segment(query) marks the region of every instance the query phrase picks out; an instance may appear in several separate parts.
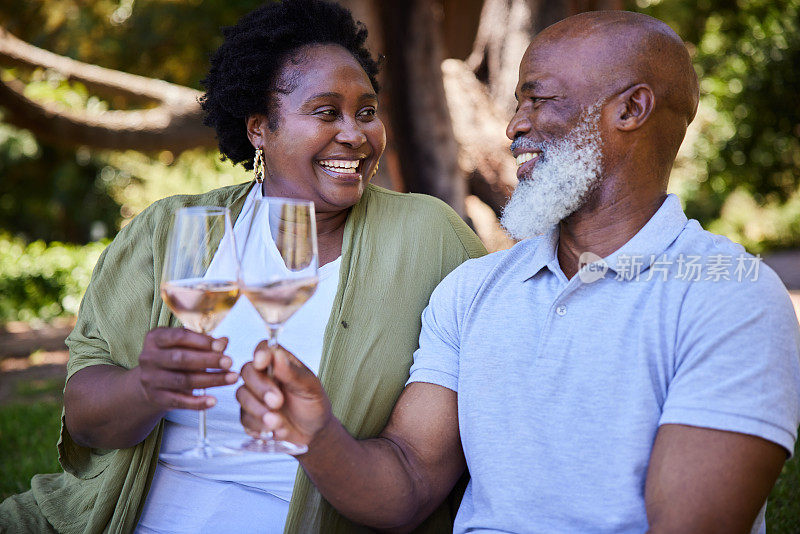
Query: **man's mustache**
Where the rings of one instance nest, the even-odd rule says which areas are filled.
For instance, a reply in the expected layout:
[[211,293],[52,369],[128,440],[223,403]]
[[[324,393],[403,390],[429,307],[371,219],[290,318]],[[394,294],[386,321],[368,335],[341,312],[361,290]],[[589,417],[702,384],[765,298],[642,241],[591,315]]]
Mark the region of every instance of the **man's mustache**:
[[531,151],[537,151],[544,152],[545,147],[545,143],[541,142],[535,142],[523,136],[519,136],[513,140],[510,147],[510,151],[513,153],[515,150],[520,149]]

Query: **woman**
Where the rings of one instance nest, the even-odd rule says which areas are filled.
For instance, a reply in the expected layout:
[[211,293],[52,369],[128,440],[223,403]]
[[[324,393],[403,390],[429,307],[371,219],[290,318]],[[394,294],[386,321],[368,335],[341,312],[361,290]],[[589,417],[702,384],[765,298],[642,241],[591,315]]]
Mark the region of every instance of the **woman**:
[[[405,382],[418,339],[420,315],[435,285],[463,260],[486,253],[477,238],[443,202],[425,196],[393,193],[368,184],[385,146],[385,131],[377,114],[377,65],[364,45],[366,33],[344,8],[317,0],[290,0],[258,8],[224,31],[225,41],[212,59],[203,102],[208,124],[216,129],[222,156],[256,171],[256,181],[192,196],[176,196],[156,202],[125,227],[100,258],[69,341],[70,355],[59,456],[66,474],[36,476],[31,492],[7,500],[0,509],[0,526],[13,525],[24,531],[52,529],[69,532],[124,531],[235,531],[245,529],[298,532],[352,531],[355,527],[324,502],[292,458],[244,455],[187,466],[159,462],[159,452],[178,447],[196,428],[185,412],[218,405],[209,412],[209,426],[230,434],[239,417],[234,395],[237,368],[253,357],[252,348],[266,334],[245,310],[234,309],[212,338],[181,329],[157,293],[171,213],[183,206],[220,205],[229,206],[239,234],[257,197],[278,195],[315,201],[322,277],[313,315],[288,324],[280,341],[317,372],[339,420],[358,439],[378,435]],[[450,516],[445,508],[436,511],[423,526],[432,532],[450,529]],[[206,396],[191,396],[192,388],[213,387]]]

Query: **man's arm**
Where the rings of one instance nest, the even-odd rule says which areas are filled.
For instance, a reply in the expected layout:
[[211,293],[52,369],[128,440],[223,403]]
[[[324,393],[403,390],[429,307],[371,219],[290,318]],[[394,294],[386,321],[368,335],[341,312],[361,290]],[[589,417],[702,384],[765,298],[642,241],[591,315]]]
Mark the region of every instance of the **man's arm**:
[[413,383],[406,387],[395,406],[387,426],[378,438],[359,441],[351,437],[330,411],[330,404],[317,377],[292,355],[280,347],[273,352],[264,346],[257,351],[256,364],[262,369],[272,365],[273,377],[249,364],[241,370],[245,383],[236,394],[242,408],[242,423],[251,435],[266,430],[273,431],[277,438],[308,445],[309,451],[297,458],[309,477],[326,499],[341,513],[353,521],[377,529],[408,532],[422,522],[447,496],[465,469],[465,462],[460,441],[457,413],[457,394],[448,388],[426,383]]
[[697,533],[749,533],[758,514],[777,478],[786,459],[786,449],[774,443],[751,435],[675,424],[665,424],[659,428],[651,455],[646,482],[645,495],[647,514],[651,532],[655,534],[692,532]]

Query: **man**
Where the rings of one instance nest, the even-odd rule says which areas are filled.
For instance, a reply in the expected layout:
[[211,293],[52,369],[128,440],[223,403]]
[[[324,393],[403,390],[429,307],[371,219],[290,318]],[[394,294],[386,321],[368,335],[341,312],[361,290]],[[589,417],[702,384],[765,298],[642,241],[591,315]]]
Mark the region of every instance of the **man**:
[[538,34],[523,57],[517,89],[518,108],[507,129],[521,182],[504,213],[503,223],[516,238],[527,238],[510,250],[467,262],[440,283],[424,313],[421,338],[408,384],[380,438],[357,442],[334,418],[317,379],[284,350],[257,350],[256,367],[273,366],[273,379],[251,366],[244,370],[245,385],[239,390],[243,424],[251,431],[274,430],[279,438],[309,444],[309,452],[297,459],[325,498],[351,520],[377,528],[411,529],[443,500],[467,466],[471,477],[456,518],[455,531],[558,532],[763,532],[763,505],[795,441],[800,414],[800,334],[788,295],[774,273],[727,239],[710,234],[684,216],[678,198],[665,193],[671,166],[698,103],[697,79],[681,39],[663,23],[643,15],[625,12],[592,12],[569,18]]

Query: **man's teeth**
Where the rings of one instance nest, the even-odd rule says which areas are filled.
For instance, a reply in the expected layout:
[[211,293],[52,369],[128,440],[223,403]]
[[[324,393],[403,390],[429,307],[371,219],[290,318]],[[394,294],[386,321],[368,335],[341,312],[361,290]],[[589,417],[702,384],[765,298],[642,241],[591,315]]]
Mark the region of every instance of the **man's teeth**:
[[319,165],[335,172],[352,174],[357,172],[357,168],[361,160],[319,160]]
[[520,166],[529,161],[535,159],[539,157],[539,153],[522,153],[516,157],[516,165]]

